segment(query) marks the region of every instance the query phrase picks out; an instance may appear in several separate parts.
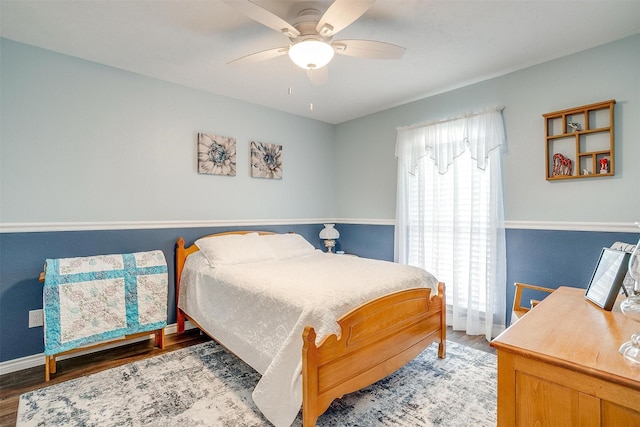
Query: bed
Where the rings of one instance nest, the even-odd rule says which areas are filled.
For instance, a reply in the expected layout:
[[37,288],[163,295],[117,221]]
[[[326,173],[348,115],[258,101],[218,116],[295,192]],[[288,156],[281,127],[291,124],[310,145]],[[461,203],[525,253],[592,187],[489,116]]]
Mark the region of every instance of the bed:
[[363,388],[389,375],[416,357],[433,342],[438,342],[438,357],[445,358],[446,333],[444,284],[422,269],[400,264],[345,255],[328,254],[316,249],[300,235],[249,231],[236,231],[205,236],[186,248],[184,239],[178,239],[176,247],[176,275],[177,331],[182,334],[187,319],[239,357],[262,375],[252,394],[255,404],[274,426],[291,426],[302,406],[303,427],[311,427],[334,399]]

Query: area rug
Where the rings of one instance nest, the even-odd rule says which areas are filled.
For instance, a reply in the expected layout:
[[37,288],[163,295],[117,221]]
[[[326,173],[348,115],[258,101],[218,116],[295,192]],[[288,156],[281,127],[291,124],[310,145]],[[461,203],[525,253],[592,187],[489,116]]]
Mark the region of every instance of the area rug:
[[[17,420],[18,427],[37,426],[209,426],[250,427],[271,425],[253,404],[251,393],[260,377],[254,370],[214,342],[207,342],[23,394],[20,398]],[[353,393],[333,402],[329,409],[318,419],[317,426],[407,426],[496,426],[496,359],[494,355],[447,341],[447,359],[437,359],[437,345],[433,344],[414,360],[392,375],[358,392]],[[302,426],[300,413],[293,426]]]

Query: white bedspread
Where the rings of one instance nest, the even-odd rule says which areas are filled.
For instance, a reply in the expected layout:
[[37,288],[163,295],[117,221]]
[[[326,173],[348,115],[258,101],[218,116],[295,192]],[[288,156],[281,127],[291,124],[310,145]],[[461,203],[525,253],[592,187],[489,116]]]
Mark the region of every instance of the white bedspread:
[[437,292],[437,279],[422,269],[401,264],[342,255],[327,254],[319,251],[312,255],[284,261],[271,261],[210,267],[200,251],[189,256],[182,274],[179,301],[179,307],[202,326],[210,334],[263,375],[253,393],[253,399],[266,418],[276,426],[290,426],[301,408],[302,398],[301,365],[302,333],[307,324],[316,330],[318,344],[329,334],[339,334],[337,320],[352,309],[374,298],[404,289],[419,287],[431,288],[434,296]]

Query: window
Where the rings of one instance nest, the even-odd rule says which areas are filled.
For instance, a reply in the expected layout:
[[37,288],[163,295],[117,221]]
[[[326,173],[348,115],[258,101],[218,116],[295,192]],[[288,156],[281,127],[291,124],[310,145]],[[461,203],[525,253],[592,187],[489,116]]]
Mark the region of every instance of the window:
[[502,207],[501,164],[501,149],[504,139],[502,117],[499,108],[439,122],[398,129],[396,153],[398,157],[398,193],[396,227],[396,258],[400,262],[425,268],[446,284],[447,323],[457,330],[463,330],[472,335],[485,334],[489,340],[505,327],[505,278],[504,231]]

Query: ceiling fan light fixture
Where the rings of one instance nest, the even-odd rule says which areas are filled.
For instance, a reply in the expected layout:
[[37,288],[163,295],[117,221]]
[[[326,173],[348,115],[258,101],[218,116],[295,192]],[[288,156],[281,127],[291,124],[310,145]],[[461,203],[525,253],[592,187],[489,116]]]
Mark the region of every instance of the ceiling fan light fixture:
[[318,69],[323,67],[330,62],[334,55],[334,50],[332,46],[325,42],[311,39],[313,40],[305,40],[295,44],[289,49],[289,55],[291,59],[295,64],[304,69]]

